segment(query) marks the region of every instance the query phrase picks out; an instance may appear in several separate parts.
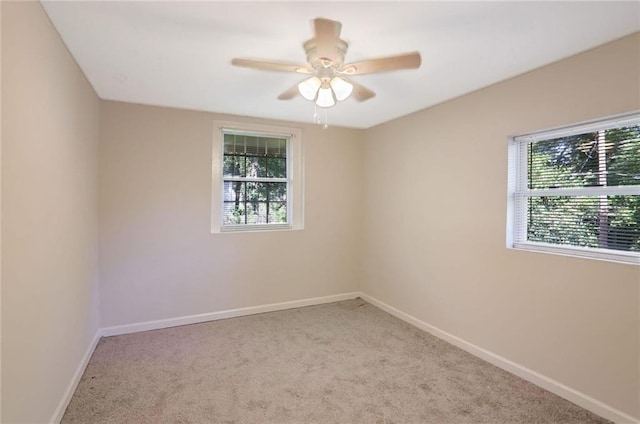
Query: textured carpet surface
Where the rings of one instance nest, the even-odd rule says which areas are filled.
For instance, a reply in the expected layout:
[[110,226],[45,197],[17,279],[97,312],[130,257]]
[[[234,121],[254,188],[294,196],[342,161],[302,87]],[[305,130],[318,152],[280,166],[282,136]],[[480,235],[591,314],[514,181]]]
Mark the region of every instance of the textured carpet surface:
[[63,418],[62,423],[278,423],[386,423],[603,423],[607,421],[555,395],[502,370],[414,327],[359,299],[347,301],[134,334],[102,338],[96,349]]

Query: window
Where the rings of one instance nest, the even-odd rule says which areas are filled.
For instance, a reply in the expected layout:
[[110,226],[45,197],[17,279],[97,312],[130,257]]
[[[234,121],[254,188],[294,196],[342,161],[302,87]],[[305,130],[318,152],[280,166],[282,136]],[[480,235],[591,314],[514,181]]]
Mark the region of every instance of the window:
[[509,148],[509,189],[507,235],[507,247],[564,254],[640,265],[640,113],[634,113],[543,132],[511,137]]
[[213,178],[212,215],[212,232],[302,229],[302,170],[301,131],[297,129],[215,121],[212,174]]

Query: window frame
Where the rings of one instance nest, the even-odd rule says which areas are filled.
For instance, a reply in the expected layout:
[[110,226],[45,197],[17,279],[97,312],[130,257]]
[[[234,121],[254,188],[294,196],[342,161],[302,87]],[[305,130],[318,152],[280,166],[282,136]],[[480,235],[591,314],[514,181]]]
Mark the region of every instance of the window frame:
[[640,111],[636,111],[605,118],[587,121],[572,125],[508,137],[508,188],[507,211],[507,248],[527,251],[548,253],[628,264],[640,265],[640,252],[632,252],[620,250],[555,244],[531,241],[527,240],[527,225],[518,225],[518,220],[527,220],[527,198],[537,196],[572,196],[625,195],[640,195],[640,185],[626,186],[568,188],[528,189],[528,144],[533,142],[628,126],[640,125]]
[[[304,180],[302,142],[302,130],[298,128],[266,125],[239,122],[214,120],[214,126],[212,148],[212,167],[211,226],[211,233],[234,233],[299,230],[304,229]],[[261,136],[287,138],[287,223],[271,224],[252,224],[224,225],[223,221],[224,201],[224,181],[230,179],[223,176],[224,144],[224,132]]]

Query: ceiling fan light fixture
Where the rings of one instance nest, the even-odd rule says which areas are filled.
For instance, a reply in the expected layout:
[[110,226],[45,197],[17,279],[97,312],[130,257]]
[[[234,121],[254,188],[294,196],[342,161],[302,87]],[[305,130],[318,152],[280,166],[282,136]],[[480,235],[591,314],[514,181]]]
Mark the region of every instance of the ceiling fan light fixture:
[[334,106],[336,102],[333,91],[330,86],[327,84],[321,87],[318,91],[316,101],[316,105],[320,107],[326,108]]
[[335,97],[337,101],[341,101],[345,100],[352,94],[353,90],[353,85],[345,79],[340,77],[334,77],[330,82],[331,87],[335,93]]
[[306,99],[312,101],[316,98],[316,95],[321,85],[321,80],[317,76],[313,76],[303,81],[298,84],[298,90],[301,96]]
[[367,88],[351,80],[351,77],[361,75],[408,69],[415,69],[420,67],[421,63],[420,53],[416,51],[397,55],[369,59],[348,63],[344,61],[349,44],[340,38],[342,23],[324,18],[317,18],[312,21],[313,37],[302,45],[307,56],[307,64],[296,64],[278,61],[268,61],[239,58],[232,59],[231,65],[263,70],[287,72],[293,72],[307,75],[304,80],[295,84],[278,96],[279,100],[289,100],[295,98],[298,94],[305,99],[314,103],[317,111],[317,107],[329,108],[352,96],[356,101],[361,102],[373,98],[376,94]]

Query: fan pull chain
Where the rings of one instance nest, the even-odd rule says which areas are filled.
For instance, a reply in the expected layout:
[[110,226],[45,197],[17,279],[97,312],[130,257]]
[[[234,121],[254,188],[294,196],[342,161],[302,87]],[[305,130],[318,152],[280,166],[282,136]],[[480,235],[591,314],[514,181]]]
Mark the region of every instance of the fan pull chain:
[[321,125],[323,129],[327,129],[329,125],[328,124],[328,108],[319,108],[315,103],[314,105],[314,112],[313,119],[316,124]]

